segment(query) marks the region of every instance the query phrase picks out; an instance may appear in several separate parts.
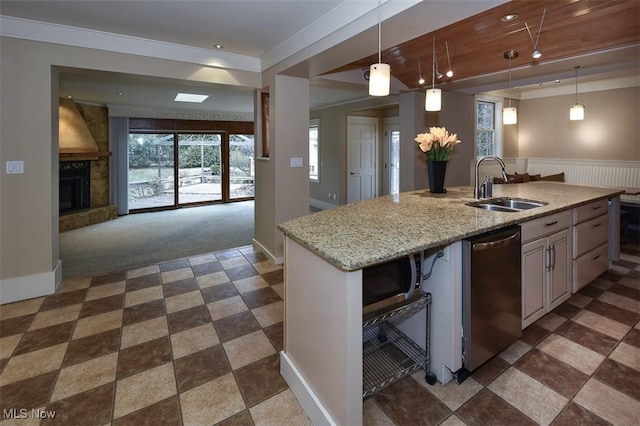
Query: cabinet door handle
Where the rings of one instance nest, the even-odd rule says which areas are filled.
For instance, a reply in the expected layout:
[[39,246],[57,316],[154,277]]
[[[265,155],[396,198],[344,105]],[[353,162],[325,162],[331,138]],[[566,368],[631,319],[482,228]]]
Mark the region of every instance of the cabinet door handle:
[[547,264],[546,268],[548,272],[549,271],[551,270],[551,247],[547,247]]
[[601,257],[601,254],[599,254],[594,257],[591,259],[594,261]]
[[558,223],[557,219],[556,221],[551,222],[549,223],[545,223],[544,226],[550,226],[554,225]]
[[591,226],[594,228],[596,228],[602,225],[602,222],[598,222],[598,223]]
[[555,270],[556,258],[555,244],[554,246],[553,244],[552,249],[553,258],[552,265],[552,270]]

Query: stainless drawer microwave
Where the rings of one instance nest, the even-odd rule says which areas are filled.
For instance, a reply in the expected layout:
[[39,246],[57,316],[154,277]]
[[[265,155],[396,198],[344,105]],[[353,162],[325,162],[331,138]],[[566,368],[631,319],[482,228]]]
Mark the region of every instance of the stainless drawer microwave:
[[363,273],[363,314],[383,309],[396,304],[417,299],[421,293],[422,275],[421,271],[424,258],[424,251],[404,256],[398,259],[364,268]]

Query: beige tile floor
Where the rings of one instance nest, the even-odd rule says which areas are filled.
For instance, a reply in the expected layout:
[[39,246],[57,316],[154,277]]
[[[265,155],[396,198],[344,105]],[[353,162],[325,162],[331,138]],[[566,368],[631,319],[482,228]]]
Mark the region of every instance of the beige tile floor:
[[[248,246],[136,269],[65,281],[56,295],[0,306],[0,424],[39,424],[31,409],[42,410],[43,416],[55,411],[55,418],[41,421],[69,425],[213,425],[300,425],[311,424],[280,375],[278,352],[282,350],[283,270]],[[476,424],[637,424],[640,411],[640,253],[637,245],[626,246],[621,260],[614,268],[524,331],[523,337],[460,384],[426,385],[421,371],[365,400],[364,420],[369,425]],[[12,418],[20,416],[26,410],[27,420]]]

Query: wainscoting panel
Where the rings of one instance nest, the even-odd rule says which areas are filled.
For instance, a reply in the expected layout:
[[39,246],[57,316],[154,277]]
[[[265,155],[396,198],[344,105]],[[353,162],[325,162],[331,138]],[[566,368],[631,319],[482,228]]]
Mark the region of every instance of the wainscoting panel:
[[[565,172],[565,182],[590,186],[633,188],[640,189],[640,161],[612,161],[561,159],[527,158],[526,163],[526,169],[529,174],[539,174],[543,176]],[[622,195],[622,201],[640,203],[640,196]]]

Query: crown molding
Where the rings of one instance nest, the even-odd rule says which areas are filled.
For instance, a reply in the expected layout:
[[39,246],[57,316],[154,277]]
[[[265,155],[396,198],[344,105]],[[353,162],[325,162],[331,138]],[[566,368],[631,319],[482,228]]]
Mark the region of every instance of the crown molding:
[[[610,78],[596,81],[579,82],[579,87],[578,94],[583,93],[629,88],[640,86],[640,76],[637,75],[633,76],[627,76],[614,78]],[[576,95],[576,90],[575,85],[571,84],[566,84],[558,87],[551,86],[534,90],[522,91],[519,98],[522,100],[548,97],[566,95]]]
[[[360,0],[346,0],[326,14],[285,41],[262,57],[263,71],[268,69],[313,46],[311,51],[316,54],[350,38],[370,28],[378,23],[377,10],[378,6],[377,2],[364,2]],[[388,0],[381,0],[380,9],[380,19],[383,21],[402,12],[411,7],[421,2],[423,0],[405,0],[401,2]]]
[[256,72],[261,72],[261,62],[259,58],[199,48],[111,33],[62,25],[5,16],[0,16],[0,36],[5,37],[80,47],[185,62],[211,67]]
[[166,119],[200,120],[217,121],[233,121],[254,122],[254,117],[253,112],[226,111],[222,110],[202,111],[204,110],[171,109],[155,107],[137,106],[113,104],[107,104],[108,112],[109,117],[132,117],[143,118]]

